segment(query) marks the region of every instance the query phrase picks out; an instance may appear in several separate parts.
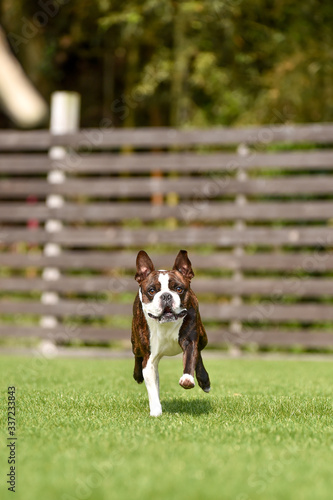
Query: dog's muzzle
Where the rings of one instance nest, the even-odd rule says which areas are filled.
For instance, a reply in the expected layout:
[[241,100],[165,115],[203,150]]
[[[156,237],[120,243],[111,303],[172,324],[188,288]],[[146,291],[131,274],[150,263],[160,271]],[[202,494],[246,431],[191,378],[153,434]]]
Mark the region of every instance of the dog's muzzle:
[[154,316],[153,314],[149,313],[148,314],[151,318],[155,319],[161,323],[167,322],[176,321],[181,318],[183,318],[187,315],[187,311],[188,310],[184,309],[179,313],[178,314],[173,311],[171,307],[167,306],[166,305],[160,316]]

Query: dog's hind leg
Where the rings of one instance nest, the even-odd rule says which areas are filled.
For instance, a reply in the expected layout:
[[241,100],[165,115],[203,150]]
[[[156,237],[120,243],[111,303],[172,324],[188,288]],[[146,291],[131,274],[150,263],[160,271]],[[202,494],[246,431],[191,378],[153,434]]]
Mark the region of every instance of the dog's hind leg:
[[135,364],[134,369],[133,376],[137,383],[141,384],[144,380],[142,370],[143,357],[137,356],[135,358]]
[[196,367],[195,372],[196,370],[196,377],[199,385],[205,392],[209,392],[211,387],[210,388],[210,383],[209,376],[203,364],[203,363],[200,351],[198,355]]

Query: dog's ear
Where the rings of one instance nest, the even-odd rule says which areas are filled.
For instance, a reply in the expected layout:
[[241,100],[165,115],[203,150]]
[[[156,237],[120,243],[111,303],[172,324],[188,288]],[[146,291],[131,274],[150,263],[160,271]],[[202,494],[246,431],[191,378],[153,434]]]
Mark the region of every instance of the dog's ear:
[[136,271],[135,279],[139,284],[146,279],[147,276],[153,271],[154,271],[154,266],[150,258],[146,252],[142,250],[138,253],[136,261],[136,267],[137,273]]
[[177,256],[174,264],[173,269],[178,271],[185,277],[190,281],[194,276],[194,272],[193,272],[191,263],[188,257],[187,251],[185,250],[180,250]]

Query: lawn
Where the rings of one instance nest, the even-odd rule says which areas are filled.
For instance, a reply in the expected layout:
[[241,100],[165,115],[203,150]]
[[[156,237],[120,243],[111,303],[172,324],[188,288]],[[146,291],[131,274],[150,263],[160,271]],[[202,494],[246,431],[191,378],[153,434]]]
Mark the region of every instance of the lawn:
[[[2,357],[0,361],[1,398],[0,497],[30,500],[41,498],[52,500],[96,499],[135,500],[269,499],[312,500],[331,499],[333,490],[332,467],[333,459],[332,396],[333,362],[294,361],[207,360],[205,364],[210,374],[213,389],[209,395],[204,393],[197,387],[187,392],[177,385],[181,370],[181,358],[164,358],[160,364],[161,398],[164,414],[158,418],[149,417],[147,393],[144,385],[137,385],[132,378],[132,360],[38,360],[34,358]],[[6,445],[7,435],[7,386],[16,386],[17,408],[17,480],[14,498],[5,483],[8,470]]]

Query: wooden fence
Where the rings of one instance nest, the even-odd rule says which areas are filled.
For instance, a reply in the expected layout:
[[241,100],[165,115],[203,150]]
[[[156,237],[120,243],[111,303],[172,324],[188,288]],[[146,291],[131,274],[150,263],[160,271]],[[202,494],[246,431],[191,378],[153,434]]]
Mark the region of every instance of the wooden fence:
[[[196,274],[192,287],[200,299],[201,310],[211,344],[219,343],[317,347],[333,346],[333,230],[333,123],[236,129],[217,128],[212,130],[134,129],[93,129],[67,135],[52,135],[47,131],[0,131],[0,335],[7,337],[39,337],[67,343],[74,340],[101,342],[129,339],[132,302],[138,285],[133,278],[136,254],[139,249],[145,248],[159,267],[170,268],[179,249],[187,249]],[[66,147],[66,156],[49,155],[50,148]]]

